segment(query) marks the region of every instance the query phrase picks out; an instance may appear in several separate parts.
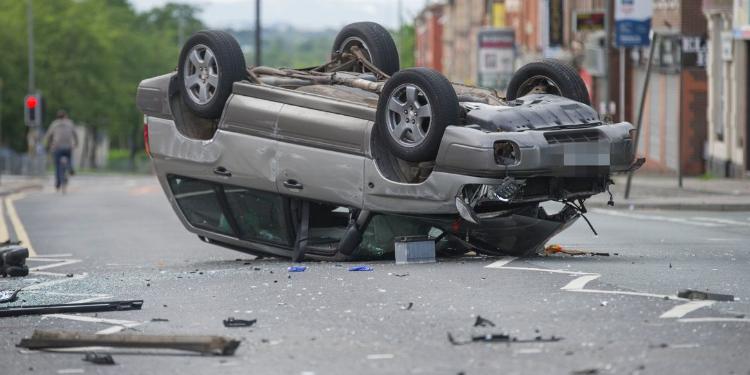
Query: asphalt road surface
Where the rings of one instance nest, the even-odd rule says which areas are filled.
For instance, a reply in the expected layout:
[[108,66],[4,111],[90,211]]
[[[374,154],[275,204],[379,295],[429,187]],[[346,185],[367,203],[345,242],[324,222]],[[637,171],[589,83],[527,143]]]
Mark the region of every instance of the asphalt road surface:
[[[582,220],[552,241],[569,248],[608,253],[612,256],[553,256],[525,259],[474,257],[440,260],[437,264],[397,266],[391,262],[370,262],[373,272],[347,272],[349,264],[309,263],[306,273],[287,273],[288,261],[270,258],[262,259],[202,243],[182,228],[153,177],[75,177],[68,195],[57,195],[50,189],[5,198],[2,226],[17,237],[30,242],[36,255],[28,264],[39,269],[26,278],[0,279],[0,289],[34,285],[20,295],[25,304],[115,299],[144,299],[143,310],[83,314],[0,318],[0,361],[2,374],[76,374],[107,373],[150,374],[222,373],[233,374],[560,374],[748,374],[750,370],[750,245],[750,212],[715,212],[596,210],[589,217],[600,233],[595,238]],[[200,334],[223,335],[243,340],[234,357],[217,357],[143,350],[114,352],[115,367],[83,363],[81,353],[27,351],[14,347],[22,338],[30,336],[34,329],[74,330],[92,333],[135,332],[153,334]],[[676,300],[677,289],[692,288],[736,295],[734,303]],[[461,342],[473,336],[504,333],[516,337],[519,342],[451,344],[448,333]],[[225,328],[221,322],[228,317],[258,320],[252,328]],[[492,321],[496,326],[473,327],[478,315]]]

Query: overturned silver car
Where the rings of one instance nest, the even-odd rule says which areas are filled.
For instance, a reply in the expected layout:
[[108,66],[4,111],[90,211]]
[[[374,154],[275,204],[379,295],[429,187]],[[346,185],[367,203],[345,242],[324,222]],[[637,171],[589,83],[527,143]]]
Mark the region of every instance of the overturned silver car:
[[[514,74],[504,98],[494,91],[452,83],[438,72],[424,68],[399,69],[398,53],[389,33],[377,24],[364,22],[347,25],[334,40],[330,62],[306,69],[247,67],[238,44],[228,33],[204,30],[191,37],[183,47],[177,71],[140,82],[136,102],[146,117],[144,135],[159,181],[185,227],[205,241],[249,253],[305,259],[346,259],[390,255],[395,237],[410,235],[431,236],[442,254],[461,254],[471,251],[487,254],[529,255],[540,249],[547,240],[585,213],[585,199],[608,190],[611,174],[636,169],[643,161],[633,159],[633,127],[627,123],[604,123],[590,106],[587,89],[573,68],[551,59],[525,65]],[[539,204],[551,200],[565,203],[563,210],[548,214]]]

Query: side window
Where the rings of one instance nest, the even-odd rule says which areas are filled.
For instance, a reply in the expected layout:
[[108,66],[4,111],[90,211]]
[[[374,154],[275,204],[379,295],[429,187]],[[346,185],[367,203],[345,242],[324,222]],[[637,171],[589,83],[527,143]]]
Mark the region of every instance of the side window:
[[286,213],[281,195],[231,186],[224,186],[224,192],[228,205],[241,233],[241,238],[251,241],[257,241],[288,246],[292,245],[286,219]]
[[223,212],[217,196],[217,188],[215,184],[208,182],[188,178],[173,176],[169,176],[168,179],[173,194],[180,209],[190,224],[198,228],[229,235],[234,235],[233,231],[228,221]]
[[350,210],[346,207],[333,205],[310,202],[310,224],[308,245],[318,245],[337,244],[343,236],[349,223]]

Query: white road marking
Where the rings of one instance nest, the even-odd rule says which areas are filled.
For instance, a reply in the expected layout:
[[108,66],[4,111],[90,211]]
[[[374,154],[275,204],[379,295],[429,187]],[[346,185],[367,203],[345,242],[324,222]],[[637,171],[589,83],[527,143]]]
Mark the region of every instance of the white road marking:
[[23,198],[26,195],[22,193],[17,193],[6,197],[4,201],[7,206],[7,212],[14,229],[17,239],[17,240],[21,241],[22,245],[28,249],[30,257],[34,257],[37,255],[33,248],[32,244],[26,231],[19,217],[14,204],[15,201]]
[[661,299],[680,300],[676,295],[670,295],[658,294],[642,292],[624,291],[608,290],[586,289],[580,289],[576,290],[570,290],[568,291],[575,292],[590,293],[609,294],[636,296]]
[[367,354],[367,359],[372,360],[391,359],[395,358],[394,354],[369,354],[368,356]]
[[37,290],[48,286],[55,285],[75,280],[80,280],[85,278],[89,275],[86,272],[81,274],[77,274],[72,277],[61,279],[52,280],[36,284],[31,285],[23,288],[24,291],[33,290]]
[[704,217],[694,217],[691,219],[695,220],[713,222],[723,224],[731,225],[746,226],[750,226],[750,223],[734,220],[718,218]]
[[101,323],[113,325],[127,326],[130,325],[139,325],[143,323],[127,320],[111,319],[95,317],[81,315],[61,314],[49,314],[42,317],[44,318],[56,318],[77,321],[82,322]]
[[733,318],[711,317],[704,317],[702,318],[686,318],[678,319],[679,322],[688,323],[698,323],[719,322],[733,322],[750,323],[750,319],[746,318]]
[[497,261],[492,263],[489,265],[485,266],[485,268],[503,268],[504,266],[517,259],[516,257],[512,257],[508,256],[509,257],[504,257]]
[[33,261],[50,262],[55,262],[55,263],[47,265],[34,267],[30,267],[30,271],[34,272],[35,271],[43,270],[48,269],[55,268],[67,265],[82,262],[78,259],[57,259],[35,258],[28,258],[27,260]]
[[696,221],[692,221],[687,219],[670,217],[665,216],[641,214],[611,210],[608,210],[595,208],[590,210],[592,212],[612,216],[623,217],[641,220],[649,220],[660,221],[706,227],[720,227],[725,225],[723,224]]
[[82,369],[61,369],[56,371],[59,374],[83,374],[85,371]]
[[672,319],[676,318],[678,319],[683,317],[687,314],[701,308],[706,307],[713,305],[716,301],[690,301],[690,302],[680,305],[674,307],[661,315],[660,318],[672,318]]
[[[591,273],[583,272],[572,271],[553,269],[536,268],[530,267],[500,267],[504,270],[515,270],[532,271],[541,272],[556,273],[572,275],[591,275]],[[501,268],[499,267],[492,267],[495,268]]]
[[561,290],[574,291],[583,289],[587,283],[596,279],[600,277],[600,274],[591,274],[589,275],[582,276],[573,280],[561,288]]

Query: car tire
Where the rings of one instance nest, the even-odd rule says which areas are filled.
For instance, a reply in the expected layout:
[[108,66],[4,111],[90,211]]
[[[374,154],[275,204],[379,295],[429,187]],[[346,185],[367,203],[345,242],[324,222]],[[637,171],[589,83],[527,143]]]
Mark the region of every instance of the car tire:
[[409,162],[422,162],[435,160],[446,126],[458,124],[458,98],[450,81],[437,71],[421,67],[406,69],[398,72],[387,80],[380,95],[376,115],[376,128],[379,138],[396,157]]
[[210,30],[211,31],[201,31],[191,36],[182,48],[179,59],[178,72],[179,89],[184,102],[193,113],[202,118],[213,119],[220,117],[225,103],[232,91],[233,83],[244,79],[246,75],[246,68],[244,56],[238,43],[233,36],[226,32]]
[[525,65],[513,74],[506,90],[506,100],[513,100],[531,93],[535,87],[542,87],[546,86],[546,93],[556,94],[590,106],[590,98],[587,87],[576,70],[571,66],[555,59],[545,59],[540,61],[530,63]]
[[[373,22],[357,22],[345,26],[338,34],[335,39],[332,50],[333,53],[344,52],[354,45],[364,49],[365,55],[369,55],[371,63],[384,73],[390,76],[399,70],[400,66],[399,59],[399,55],[395,43],[390,34],[383,26]],[[358,66],[351,70],[355,71],[362,72],[362,67]]]

